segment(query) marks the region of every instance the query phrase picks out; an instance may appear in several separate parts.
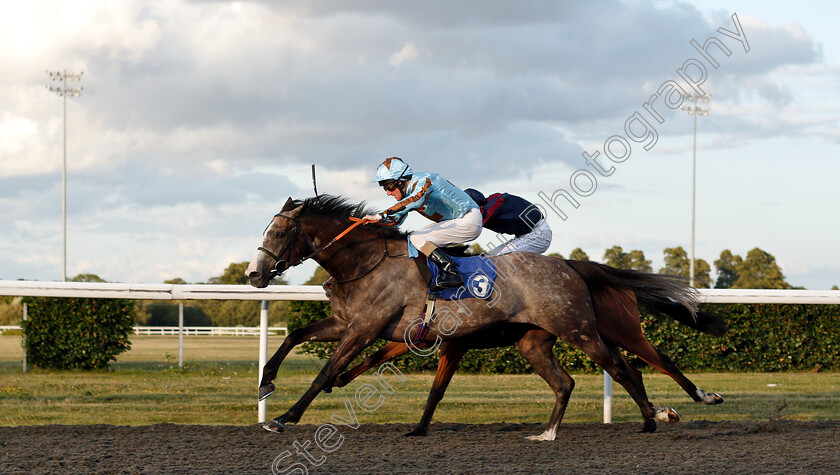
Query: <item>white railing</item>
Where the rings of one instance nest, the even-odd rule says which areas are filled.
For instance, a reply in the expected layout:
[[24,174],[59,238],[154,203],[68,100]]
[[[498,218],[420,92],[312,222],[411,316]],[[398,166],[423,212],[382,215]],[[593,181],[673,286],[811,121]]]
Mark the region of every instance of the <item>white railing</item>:
[[840,304],[840,290],[785,290],[763,289],[698,289],[701,303],[735,303],[792,304]]
[[[222,327],[200,326],[183,327],[167,326],[133,326],[135,336],[136,335],[178,336],[183,328],[183,335],[190,336],[258,336],[260,333],[260,327]],[[268,327],[268,332],[277,334],[288,335],[288,331],[287,327]],[[2,325],[0,328],[0,333],[7,330],[19,330],[22,328],[18,325]]]
[[[320,286],[312,285],[296,286],[274,285],[259,289],[244,285],[158,284],[124,283],[46,282],[0,280],[0,296],[71,297],[100,298],[120,298],[146,300],[290,300],[327,301],[326,295]],[[701,303],[757,303],[780,304],[840,304],[840,291],[836,290],[703,289],[698,289]]]
[[[215,336],[224,336],[228,335],[239,336],[256,336],[260,335],[260,327],[222,327],[200,326],[193,326],[191,327],[183,327],[183,334],[187,336],[198,336],[202,335]],[[137,335],[157,335],[172,336],[179,335],[179,327],[167,326],[134,326],[134,333]],[[287,327],[268,327],[268,332],[277,334],[288,335]]]
[[246,285],[154,284],[128,283],[48,282],[22,281],[0,281],[0,296],[66,297],[103,298],[118,298],[144,300],[314,300],[327,300],[323,288],[314,285],[302,286],[271,285],[263,289],[259,289]]
[[[222,327],[200,326],[193,326],[191,327],[183,327],[183,334],[187,336],[258,336],[260,333],[260,327]],[[174,336],[179,335],[180,331],[179,327],[167,326],[134,326],[134,333],[137,335],[151,335]],[[268,327],[268,333],[287,335],[288,333],[287,327]]]
[[[268,300],[328,300],[321,286],[270,286],[264,289],[257,289],[244,285],[192,285],[170,284],[127,284],[60,282],[0,281],[0,295],[11,296],[64,297],[149,299],[160,300],[262,300],[260,320],[259,376],[266,361],[267,354],[268,316]],[[840,290],[817,291],[813,290],[764,290],[742,289],[699,289],[701,303],[757,303],[780,304],[840,304]],[[604,422],[608,424],[611,420],[612,385],[605,371],[604,392]],[[258,402],[258,422],[265,422],[266,400]]]

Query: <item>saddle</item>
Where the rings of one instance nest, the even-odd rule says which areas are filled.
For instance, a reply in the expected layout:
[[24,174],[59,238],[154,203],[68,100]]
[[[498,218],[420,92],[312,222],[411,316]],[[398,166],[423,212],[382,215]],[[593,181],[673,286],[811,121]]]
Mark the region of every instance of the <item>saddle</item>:
[[457,266],[459,274],[462,276],[464,283],[463,287],[436,291],[431,291],[431,283],[435,282],[440,271],[439,267],[421,254],[414,260],[429,286],[429,294],[445,300],[452,300],[468,298],[490,299],[497,274],[496,266],[493,261],[484,256],[478,256],[458,257],[448,253]]

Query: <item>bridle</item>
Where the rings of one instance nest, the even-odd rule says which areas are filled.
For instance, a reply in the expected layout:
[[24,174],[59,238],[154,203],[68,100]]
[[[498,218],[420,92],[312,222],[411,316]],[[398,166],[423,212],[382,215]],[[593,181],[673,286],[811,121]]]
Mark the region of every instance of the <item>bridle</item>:
[[[287,269],[298,265],[325,249],[329,244],[317,249],[308,255],[299,259],[295,263],[288,264],[292,249],[296,242],[298,233],[302,234],[306,240],[310,249],[314,249],[315,245],[314,240],[305,233],[302,228],[300,223],[297,219],[278,213],[274,217],[282,217],[292,222],[293,226],[282,249],[276,255],[272,252],[261,245],[256,249],[265,253],[275,260],[275,264],[270,274],[269,278],[273,278],[281,274]],[[284,265],[286,267],[281,269]]]
[[[309,259],[328,248],[355,227],[366,222],[365,220],[356,218],[350,218],[355,223],[325,244],[316,248],[315,242],[303,229],[299,220],[279,213],[274,217],[281,217],[293,222],[293,227],[283,247],[277,255],[260,245],[257,249],[265,253],[275,260],[275,264],[269,275],[269,280],[281,274],[287,269],[298,265]],[[293,263],[287,264],[291,255],[291,252],[297,239],[298,233],[304,236],[307,242],[308,247],[313,250],[309,254],[302,257]],[[386,257],[399,257],[400,255],[390,255],[388,251],[387,241],[383,235],[383,240],[385,244],[385,250],[381,259],[370,269],[361,275],[345,281],[338,281],[335,283],[346,283],[358,280],[367,275],[382,263]]]

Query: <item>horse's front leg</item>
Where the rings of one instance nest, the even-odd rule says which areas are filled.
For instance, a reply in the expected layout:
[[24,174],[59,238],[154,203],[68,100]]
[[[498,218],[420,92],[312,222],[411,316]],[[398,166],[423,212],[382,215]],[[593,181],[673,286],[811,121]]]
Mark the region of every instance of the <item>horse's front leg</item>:
[[294,406],[285,413],[263,425],[266,430],[274,432],[282,431],[286,423],[295,423],[299,421],[301,416],[317,395],[324,387],[331,385],[335,377],[348,366],[351,361],[376,339],[377,332],[366,331],[362,332],[352,331],[348,328],[342,337],[339,344],[308,390]]
[[272,382],[275,378],[283,360],[294,347],[301,343],[313,341],[326,342],[339,340],[346,328],[346,323],[339,321],[334,315],[293,331],[286,337],[281,345],[264,367],[259,389],[259,399],[262,400],[274,393],[275,387]]
[[[403,355],[409,351],[408,347],[405,343],[399,342],[390,342],[375,353],[366,358],[362,363],[338,376],[333,383],[333,387],[344,387],[360,375],[369,369],[380,365],[395,358]],[[430,345],[424,343],[420,343],[415,346],[418,348],[424,348]],[[331,388],[327,387],[324,392],[330,392]]]

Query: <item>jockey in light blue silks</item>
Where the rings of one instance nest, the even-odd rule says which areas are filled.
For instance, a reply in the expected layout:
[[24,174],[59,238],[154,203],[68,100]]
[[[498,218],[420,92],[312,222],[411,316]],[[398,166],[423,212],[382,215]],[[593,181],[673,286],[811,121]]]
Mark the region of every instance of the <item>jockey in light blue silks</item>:
[[385,190],[388,195],[393,197],[398,201],[395,205],[376,215],[369,215],[364,218],[372,221],[389,220],[401,224],[409,211],[418,211],[421,215],[436,222],[411,233],[409,239],[412,245],[425,255],[441,269],[441,274],[430,290],[435,291],[463,286],[463,280],[457,271],[457,267],[450,257],[438,248],[454,244],[460,244],[476,239],[482,231],[482,216],[478,206],[465,192],[435,173],[421,172],[415,173],[408,164],[398,157],[387,158],[377,169],[376,180]]

